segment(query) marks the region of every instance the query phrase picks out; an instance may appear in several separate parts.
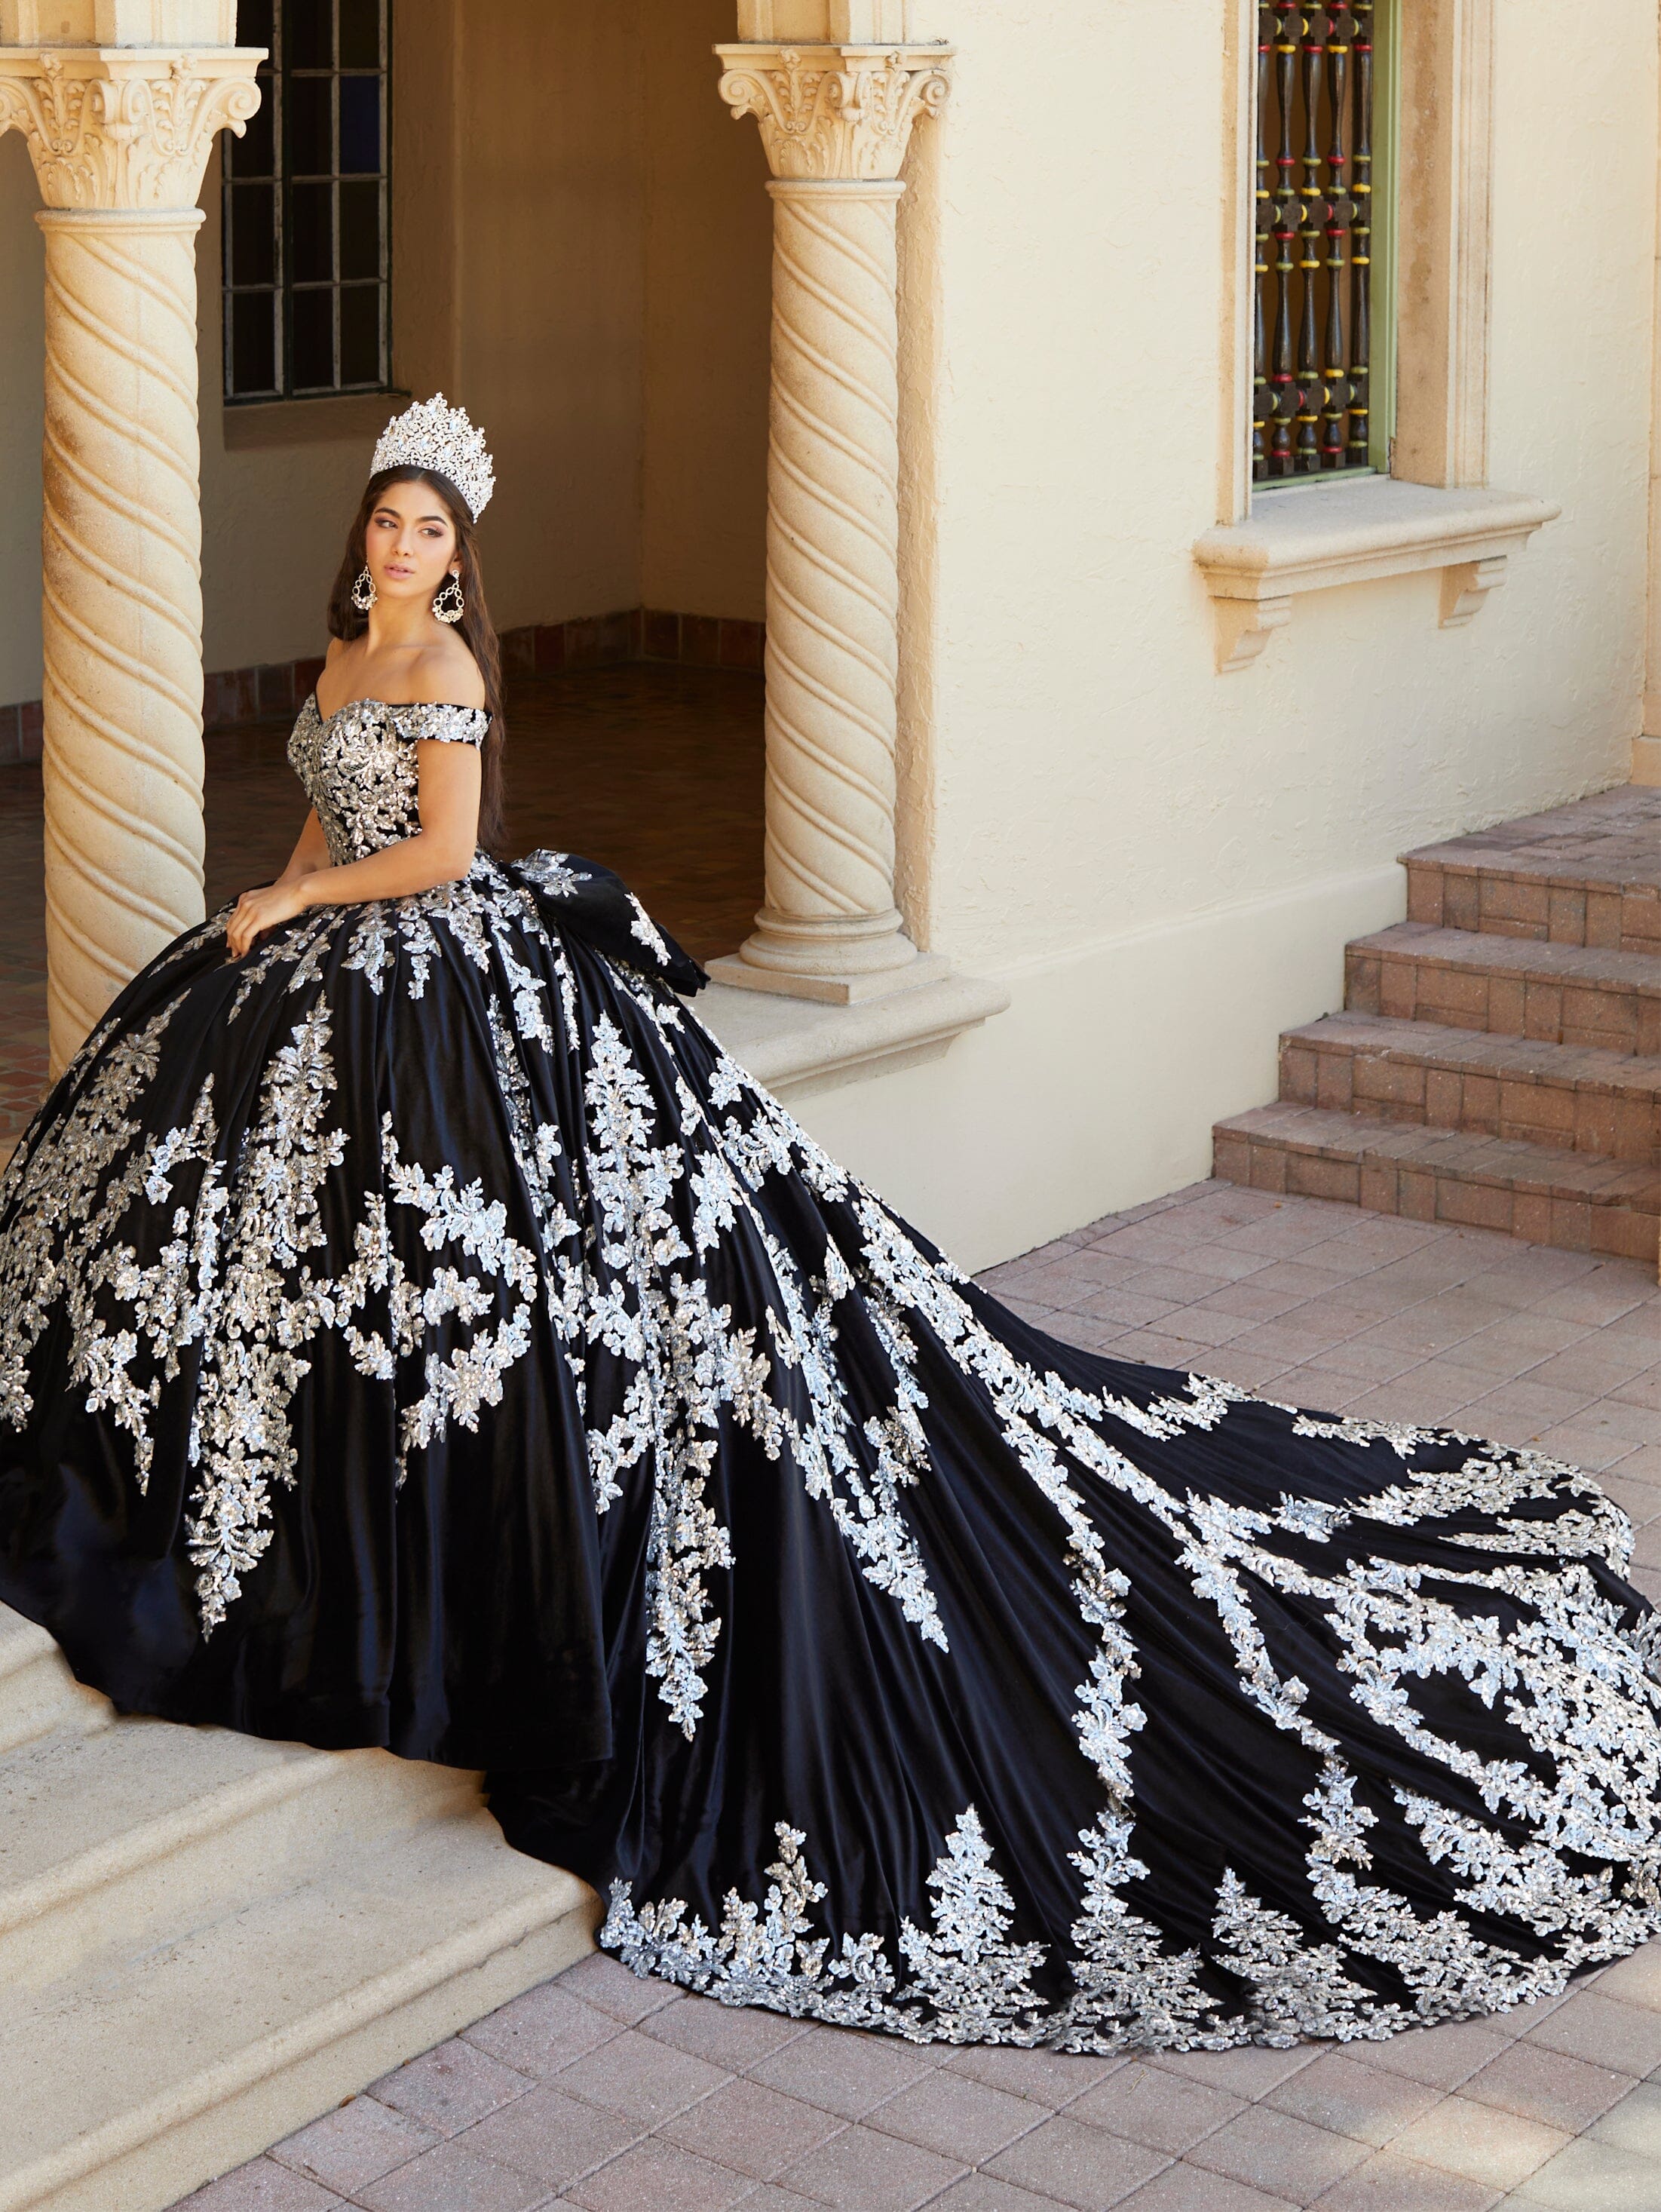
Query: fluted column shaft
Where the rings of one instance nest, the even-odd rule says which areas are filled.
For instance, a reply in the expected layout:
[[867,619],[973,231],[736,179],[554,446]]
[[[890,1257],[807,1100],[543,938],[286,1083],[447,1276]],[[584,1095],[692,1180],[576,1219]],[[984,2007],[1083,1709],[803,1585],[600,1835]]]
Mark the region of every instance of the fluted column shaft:
[[51,1073],[58,1073],[126,981],[180,932],[203,918],[202,612],[195,234],[203,218],[195,204],[212,138],[221,126],[240,131],[259,101],[252,51],[60,47],[35,52],[0,48],[0,124],[25,131],[42,192],[46,264],[43,563],[45,882]]
[[737,114],[755,114],[775,173],[772,372],[767,555],[767,902],[741,952],[712,964],[720,981],[832,1000],[861,1000],[915,986],[944,969],[907,938],[894,900],[899,586],[896,213],[904,188],[897,174],[914,118],[939,108],[947,88],[941,50],[726,47],[723,94]]

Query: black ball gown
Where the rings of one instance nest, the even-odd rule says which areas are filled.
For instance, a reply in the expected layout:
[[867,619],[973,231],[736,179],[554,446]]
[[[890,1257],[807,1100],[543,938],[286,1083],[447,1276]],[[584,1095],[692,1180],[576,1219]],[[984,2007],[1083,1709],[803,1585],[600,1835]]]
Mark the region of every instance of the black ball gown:
[[[824,1153],[682,1005],[705,977],[606,869],[545,850],[414,896],[311,910],[228,960],[223,912],[181,936],[126,987],[42,1105],[0,1184],[0,1598],[52,1632],[78,1675],[128,1711],[477,1767],[509,1840],[586,1876],[608,1905],[600,1940],[635,1968],[736,2002],[927,2039],[1100,2051],[1374,2037],[1546,1996],[1661,1927],[1661,1741],[1655,1615],[1624,1579],[1629,1524],[1585,1473],[1459,1431],[1300,1412],[1210,1376],[1087,1354],[1028,1327]],[[366,855],[416,827],[415,740],[480,741],[482,713],[359,701],[325,720],[309,701],[289,748],[336,861]]]

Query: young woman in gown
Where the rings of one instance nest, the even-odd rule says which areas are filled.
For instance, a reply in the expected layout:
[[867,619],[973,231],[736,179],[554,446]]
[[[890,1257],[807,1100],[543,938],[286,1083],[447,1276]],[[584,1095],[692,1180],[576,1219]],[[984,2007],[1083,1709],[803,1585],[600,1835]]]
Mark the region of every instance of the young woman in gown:
[[683,1004],[705,977],[604,868],[558,852],[498,860],[502,707],[473,532],[492,482],[481,435],[439,398],[388,426],[330,611],[336,642],[288,745],[312,809],[283,876],[180,936],[124,989],[40,1107],[0,1185],[0,1598],[51,1630],[77,1674],[124,1711],[477,1767],[509,1840],[594,1882],[608,1909],[599,1940],[633,1966],[723,1998],[912,2037],[1106,2051],[1379,2036],[1544,1996],[1661,1927],[1661,1743],[1653,1615],[1626,1580],[1629,1525],[1585,1474],[1458,1431],[1312,1414],[1208,1376],[1085,1353],[1026,1325],[823,1153]]

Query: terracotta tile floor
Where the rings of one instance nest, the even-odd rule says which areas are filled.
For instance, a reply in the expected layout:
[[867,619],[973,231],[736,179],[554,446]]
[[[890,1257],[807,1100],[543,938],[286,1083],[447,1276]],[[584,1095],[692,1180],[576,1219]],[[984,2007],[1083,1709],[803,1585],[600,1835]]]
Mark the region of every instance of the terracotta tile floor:
[[[1657,2212],[1661,2206],[1661,1941],[1551,2002],[1374,2043],[1107,2061],[979,2047],[951,2051],[802,2024],[677,1993],[597,1955],[535,1989],[186,2201],[195,2212],[518,2212],[559,2204],[598,2212],[1280,2212],[1310,2204],[1331,2212]],[[989,1273],[985,1279],[1052,1333],[1095,1347],[1219,1374],[1311,1407],[1451,1421],[1470,1432],[1542,1447],[1598,1471],[1640,1529],[1634,1579],[1661,1599],[1661,1292],[1646,1266],[1530,1246],[1494,1233],[1375,1216],[1340,1202],[1276,1197],[1207,1181],[1099,1222]]]
[[[508,695],[509,852],[519,854],[543,844],[579,853],[617,869],[662,922],[700,959],[735,948],[747,933],[762,894],[763,744],[759,675],[648,664],[512,682]],[[41,785],[39,768],[0,769],[0,1146],[21,1132],[39,1098],[46,1074],[45,962],[41,884]],[[305,801],[284,755],[288,720],[210,736],[208,741],[206,896],[209,910],[250,884],[270,880],[285,863],[304,817]]]

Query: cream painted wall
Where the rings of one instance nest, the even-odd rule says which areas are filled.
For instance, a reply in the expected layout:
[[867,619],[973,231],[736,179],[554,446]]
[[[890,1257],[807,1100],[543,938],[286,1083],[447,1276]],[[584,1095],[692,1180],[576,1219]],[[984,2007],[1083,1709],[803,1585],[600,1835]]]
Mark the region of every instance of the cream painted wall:
[[738,125],[717,94],[719,70],[711,46],[733,36],[733,0],[646,0],[644,153],[646,197],[642,595],[648,606],[755,620],[764,616],[767,419],[770,304],[771,204],[765,190],[767,168],[754,125]]
[[33,219],[39,199],[25,143],[15,133],[0,137],[0,704],[41,696],[41,641],[39,616],[44,252],[42,236]]
[[1300,596],[1292,624],[1246,674],[1214,673],[1211,614],[1190,549],[1219,510],[1215,428],[1226,369],[1217,296],[1225,1],[914,0],[914,33],[955,42],[955,90],[944,127],[912,162],[912,246],[937,252],[942,373],[931,441],[911,459],[934,473],[934,539],[913,549],[907,629],[931,660],[912,677],[906,761],[931,755],[935,771],[903,781],[907,908],[935,947],[1010,988],[1013,1007],[931,1065],[805,1101],[803,1121],[958,1255],[975,1266],[1209,1173],[1212,1120],[1274,1096],[1276,1031],[1341,1004],[1343,940],[1403,913],[1401,849],[1622,781],[1640,720],[1643,678],[1657,138],[1657,17],[1653,0],[1599,0],[1599,38],[1572,73],[1556,65],[1547,0],[1506,0],[1498,15],[1490,482],[1562,502],[1470,628],[1440,630],[1434,575]]
[[639,603],[642,464],[644,207],[640,145],[643,52],[639,6],[581,0],[462,0],[458,139],[462,182],[459,350],[465,402],[491,436],[500,486],[488,520],[493,611],[502,626],[597,613]]
[[[1293,624],[1251,672],[1215,674],[1209,607],[1191,560],[1192,539],[1215,519],[1216,394],[1224,372],[1214,284],[1220,179],[1213,165],[1171,153],[1222,143],[1220,0],[1115,1],[1082,12],[1058,0],[919,0],[926,27],[959,43],[954,101],[939,142],[946,362],[939,425],[938,789],[932,890],[935,943],[969,963],[1005,963],[1388,859],[1404,843],[1604,786],[1624,775],[1641,682],[1656,129],[1653,0],[1603,0],[1597,47],[1567,81],[1553,63],[1544,0],[1515,0],[1500,10],[1492,482],[1562,501],[1565,515],[1535,538],[1476,623],[1442,632],[1430,576],[1300,597]],[[1051,33],[1067,67],[1033,69],[1033,40]],[[1540,161],[1545,143],[1598,149],[1597,160]]]

